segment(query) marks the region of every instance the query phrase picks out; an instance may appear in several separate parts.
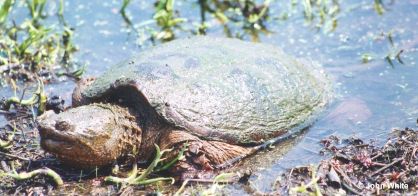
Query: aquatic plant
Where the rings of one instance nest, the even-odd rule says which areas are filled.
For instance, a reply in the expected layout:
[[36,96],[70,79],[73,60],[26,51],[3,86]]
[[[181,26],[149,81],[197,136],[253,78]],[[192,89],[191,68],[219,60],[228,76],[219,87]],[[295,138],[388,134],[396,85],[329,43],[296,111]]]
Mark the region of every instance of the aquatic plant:
[[[47,26],[45,21],[47,17],[44,10],[47,4],[48,0],[29,0],[20,2],[12,0],[5,0],[0,8],[0,67],[1,83],[4,84],[11,79],[23,81],[34,81],[37,77],[37,73],[44,71],[50,72],[58,67],[68,67],[71,54],[76,51],[76,46],[72,43],[73,29],[67,25],[63,17],[64,7],[64,2],[60,0],[57,15],[60,22],[60,26]],[[10,16],[14,10],[21,12],[25,7],[30,16],[18,24]],[[24,8],[19,8],[18,3],[24,4]]]
[[199,1],[200,5],[201,19],[201,25],[205,27],[205,29],[209,27],[206,16],[208,15],[217,20],[223,26],[224,32],[228,37],[235,37],[242,38],[248,34],[254,42],[259,40],[259,33],[263,33],[268,34],[269,32],[265,24],[266,21],[269,20],[269,12],[271,4],[271,0],[266,0],[262,3],[258,3],[255,1],[248,0],[242,1],[236,0],[230,1],[208,0]]
[[197,25],[187,18],[181,17],[181,12],[175,9],[175,0],[159,0],[155,5],[155,10],[152,19],[140,22],[136,24],[127,16],[126,11],[131,0],[123,0],[120,11],[121,15],[126,24],[137,33],[139,37],[145,37],[140,40],[163,41],[169,41],[175,38],[177,30],[186,34],[205,34],[207,29],[211,26],[209,20],[216,20],[223,26],[225,34],[229,37],[243,37],[244,34],[237,32],[232,32],[238,27],[239,29],[243,28],[246,34],[250,34],[253,40],[258,40],[258,33],[261,32],[268,33],[263,21],[267,20],[269,13],[269,6],[272,0],[267,0],[261,4],[257,4],[253,1],[248,0],[244,1],[236,0],[230,1],[208,0],[199,0],[198,2],[200,10],[200,24]]
[[175,36],[172,28],[176,27],[181,23],[186,21],[186,19],[178,17],[175,16],[173,7],[174,7],[175,0],[160,0],[156,7],[156,10],[153,19],[156,21],[157,25],[161,27],[161,31],[153,33],[153,38],[158,39],[165,40],[165,41],[174,39]]
[[13,128],[13,133],[7,136],[6,140],[4,140],[0,139],[0,150],[3,150],[11,148],[13,145],[13,141],[15,136],[16,130],[16,125],[14,125]]
[[37,89],[32,95],[29,99],[23,99],[21,95],[21,97],[17,97],[16,95],[5,100],[4,103],[2,101],[2,106],[4,110],[9,110],[12,105],[28,106],[32,106],[36,105],[37,107],[37,111],[38,113],[42,113],[45,111],[46,107],[47,97],[44,91],[44,86],[42,81],[38,79],[38,85]]
[[30,179],[36,176],[41,175],[45,175],[51,177],[57,186],[60,186],[64,184],[63,180],[62,179],[59,174],[58,174],[53,170],[49,168],[45,167],[40,169],[38,169],[28,172],[22,171],[24,172],[17,173],[17,172],[14,168],[13,163],[12,165],[12,172],[10,173],[0,173],[0,176],[8,176],[16,180],[25,180]]
[[118,184],[139,185],[144,185],[162,181],[171,181],[171,184],[175,183],[174,182],[174,178],[168,177],[161,177],[153,178],[149,179],[148,177],[152,172],[156,172],[161,171],[167,169],[172,166],[175,162],[184,158],[183,152],[184,153],[186,146],[186,144],[181,150],[176,158],[166,164],[164,164],[159,167],[158,166],[161,162],[162,161],[161,157],[166,153],[172,151],[172,149],[166,149],[162,151],[160,149],[158,145],[155,145],[156,150],[156,154],[154,159],[148,167],[138,176],[138,172],[137,165],[136,163],[133,164],[133,168],[128,176],[129,177],[124,178],[109,176],[105,178],[105,181]]
[[403,52],[407,49],[403,48],[399,48],[399,43],[395,43],[394,38],[395,35],[397,34],[395,30],[391,30],[387,32],[382,32],[378,35],[374,36],[373,41],[377,41],[386,40],[388,43],[388,51],[384,51],[384,53],[377,54],[365,53],[362,54],[361,57],[363,63],[368,63],[374,59],[375,57],[380,59],[383,60],[390,65],[390,67],[394,68],[396,64],[405,64],[403,60],[402,61],[402,56]]

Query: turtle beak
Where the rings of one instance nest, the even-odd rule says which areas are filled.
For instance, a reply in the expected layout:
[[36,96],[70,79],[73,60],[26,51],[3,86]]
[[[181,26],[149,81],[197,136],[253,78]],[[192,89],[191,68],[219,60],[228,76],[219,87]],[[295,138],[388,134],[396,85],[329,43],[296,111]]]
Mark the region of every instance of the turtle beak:
[[48,137],[51,133],[55,132],[55,120],[57,117],[57,116],[53,111],[49,110],[50,111],[47,111],[42,115],[37,118],[38,129],[40,133],[41,137],[41,139],[44,138]]
[[38,128],[41,138],[40,142],[41,146],[44,150],[53,154],[61,160],[63,164],[70,165],[78,168],[88,168],[93,166],[91,165],[96,165],[100,166],[107,162],[94,158],[97,157],[97,149],[92,149],[91,146],[93,145],[87,145],[87,143],[81,139],[87,137],[86,134],[80,135],[80,132],[74,132],[75,126],[60,118],[59,113],[58,115],[51,111],[49,111],[37,118],[38,124]]
[[74,145],[74,141],[71,140],[71,137],[67,137],[66,131],[72,130],[74,127],[67,122],[58,120],[58,115],[51,110],[44,113],[44,114],[37,118],[38,128],[41,138],[41,144],[42,148],[48,151],[54,152],[58,150],[65,150],[63,149],[71,150]]

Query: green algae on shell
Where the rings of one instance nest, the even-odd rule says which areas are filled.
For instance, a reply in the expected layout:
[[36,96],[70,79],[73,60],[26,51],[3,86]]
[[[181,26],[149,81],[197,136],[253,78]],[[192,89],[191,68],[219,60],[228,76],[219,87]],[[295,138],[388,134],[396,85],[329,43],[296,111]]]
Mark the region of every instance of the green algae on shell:
[[[130,59],[112,67],[82,92],[82,96],[91,102],[119,96],[115,90],[124,86],[134,86],[131,93],[142,97],[142,101],[135,101],[136,108],[147,108],[139,111],[143,119],[155,118],[185,130],[204,139],[224,141],[236,144],[260,143],[288,132],[300,130],[310,124],[329,101],[332,95],[330,82],[322,68],[314,63],[300,61],[288,55],[278,48],[267,44],[252,43],[234,39],[203,37],[199,37],[177,40],[149,49]],[[119,97],[129,101],[132,97]],[[151,113],[146,111],[152,109]]]

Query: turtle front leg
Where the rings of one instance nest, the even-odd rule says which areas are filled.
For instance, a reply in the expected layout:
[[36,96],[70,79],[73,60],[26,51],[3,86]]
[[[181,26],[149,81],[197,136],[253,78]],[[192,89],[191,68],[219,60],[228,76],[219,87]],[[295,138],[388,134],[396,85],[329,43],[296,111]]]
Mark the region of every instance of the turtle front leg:
[[195,178],[202,179],[207,179],[213,177],[219,169],[218,166],[223,165],[234,159],[246,156],[253,152],[252,148],[244,147],[236,145],[232,145],[224,142],[214,141],[207,141],[199,139],[199,138],[184,131],[172,131],[160,138],[160,148],[165,149],[171,148],[175,149],[166,155],[167,161],[171,160],[176,157],[183,147],[186,142],[187,146],[184,152],[185,158],[179,161],[170,168],[169,172],[174,176],[182,180]]

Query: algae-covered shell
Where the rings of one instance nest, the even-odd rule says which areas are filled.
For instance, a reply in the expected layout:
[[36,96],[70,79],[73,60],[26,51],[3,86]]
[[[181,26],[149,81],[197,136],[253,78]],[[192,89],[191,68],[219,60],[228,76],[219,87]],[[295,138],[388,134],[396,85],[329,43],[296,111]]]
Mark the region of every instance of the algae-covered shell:
[[[82,96],[91,100],[103,100],[104,96],[119,97],[118,91],[110,90],[120,88],[129,84],[135,86],[132,95],[143,97],[143,101],[138,101],[134,103],[140,108],[153,108],[159,121],[187,131],[205,139],[225,141],[238,144],[253,143],[259,143],[287,132],[298,130],[310,124],[330,99],[330,82],[321,67],[311,63],[303,63],[288,55],[278,48],[270,45],[246,42],[240,40],[224,38],[195,37],[188,39],[177,40],[146,50],[129,60],[123,62],[112,67],[95,81],[92,85],[82,92]],[[149,120],[150,116],[143,114],[142,120]],[[123,99],[133,99],[133,97],[124,95]]]

